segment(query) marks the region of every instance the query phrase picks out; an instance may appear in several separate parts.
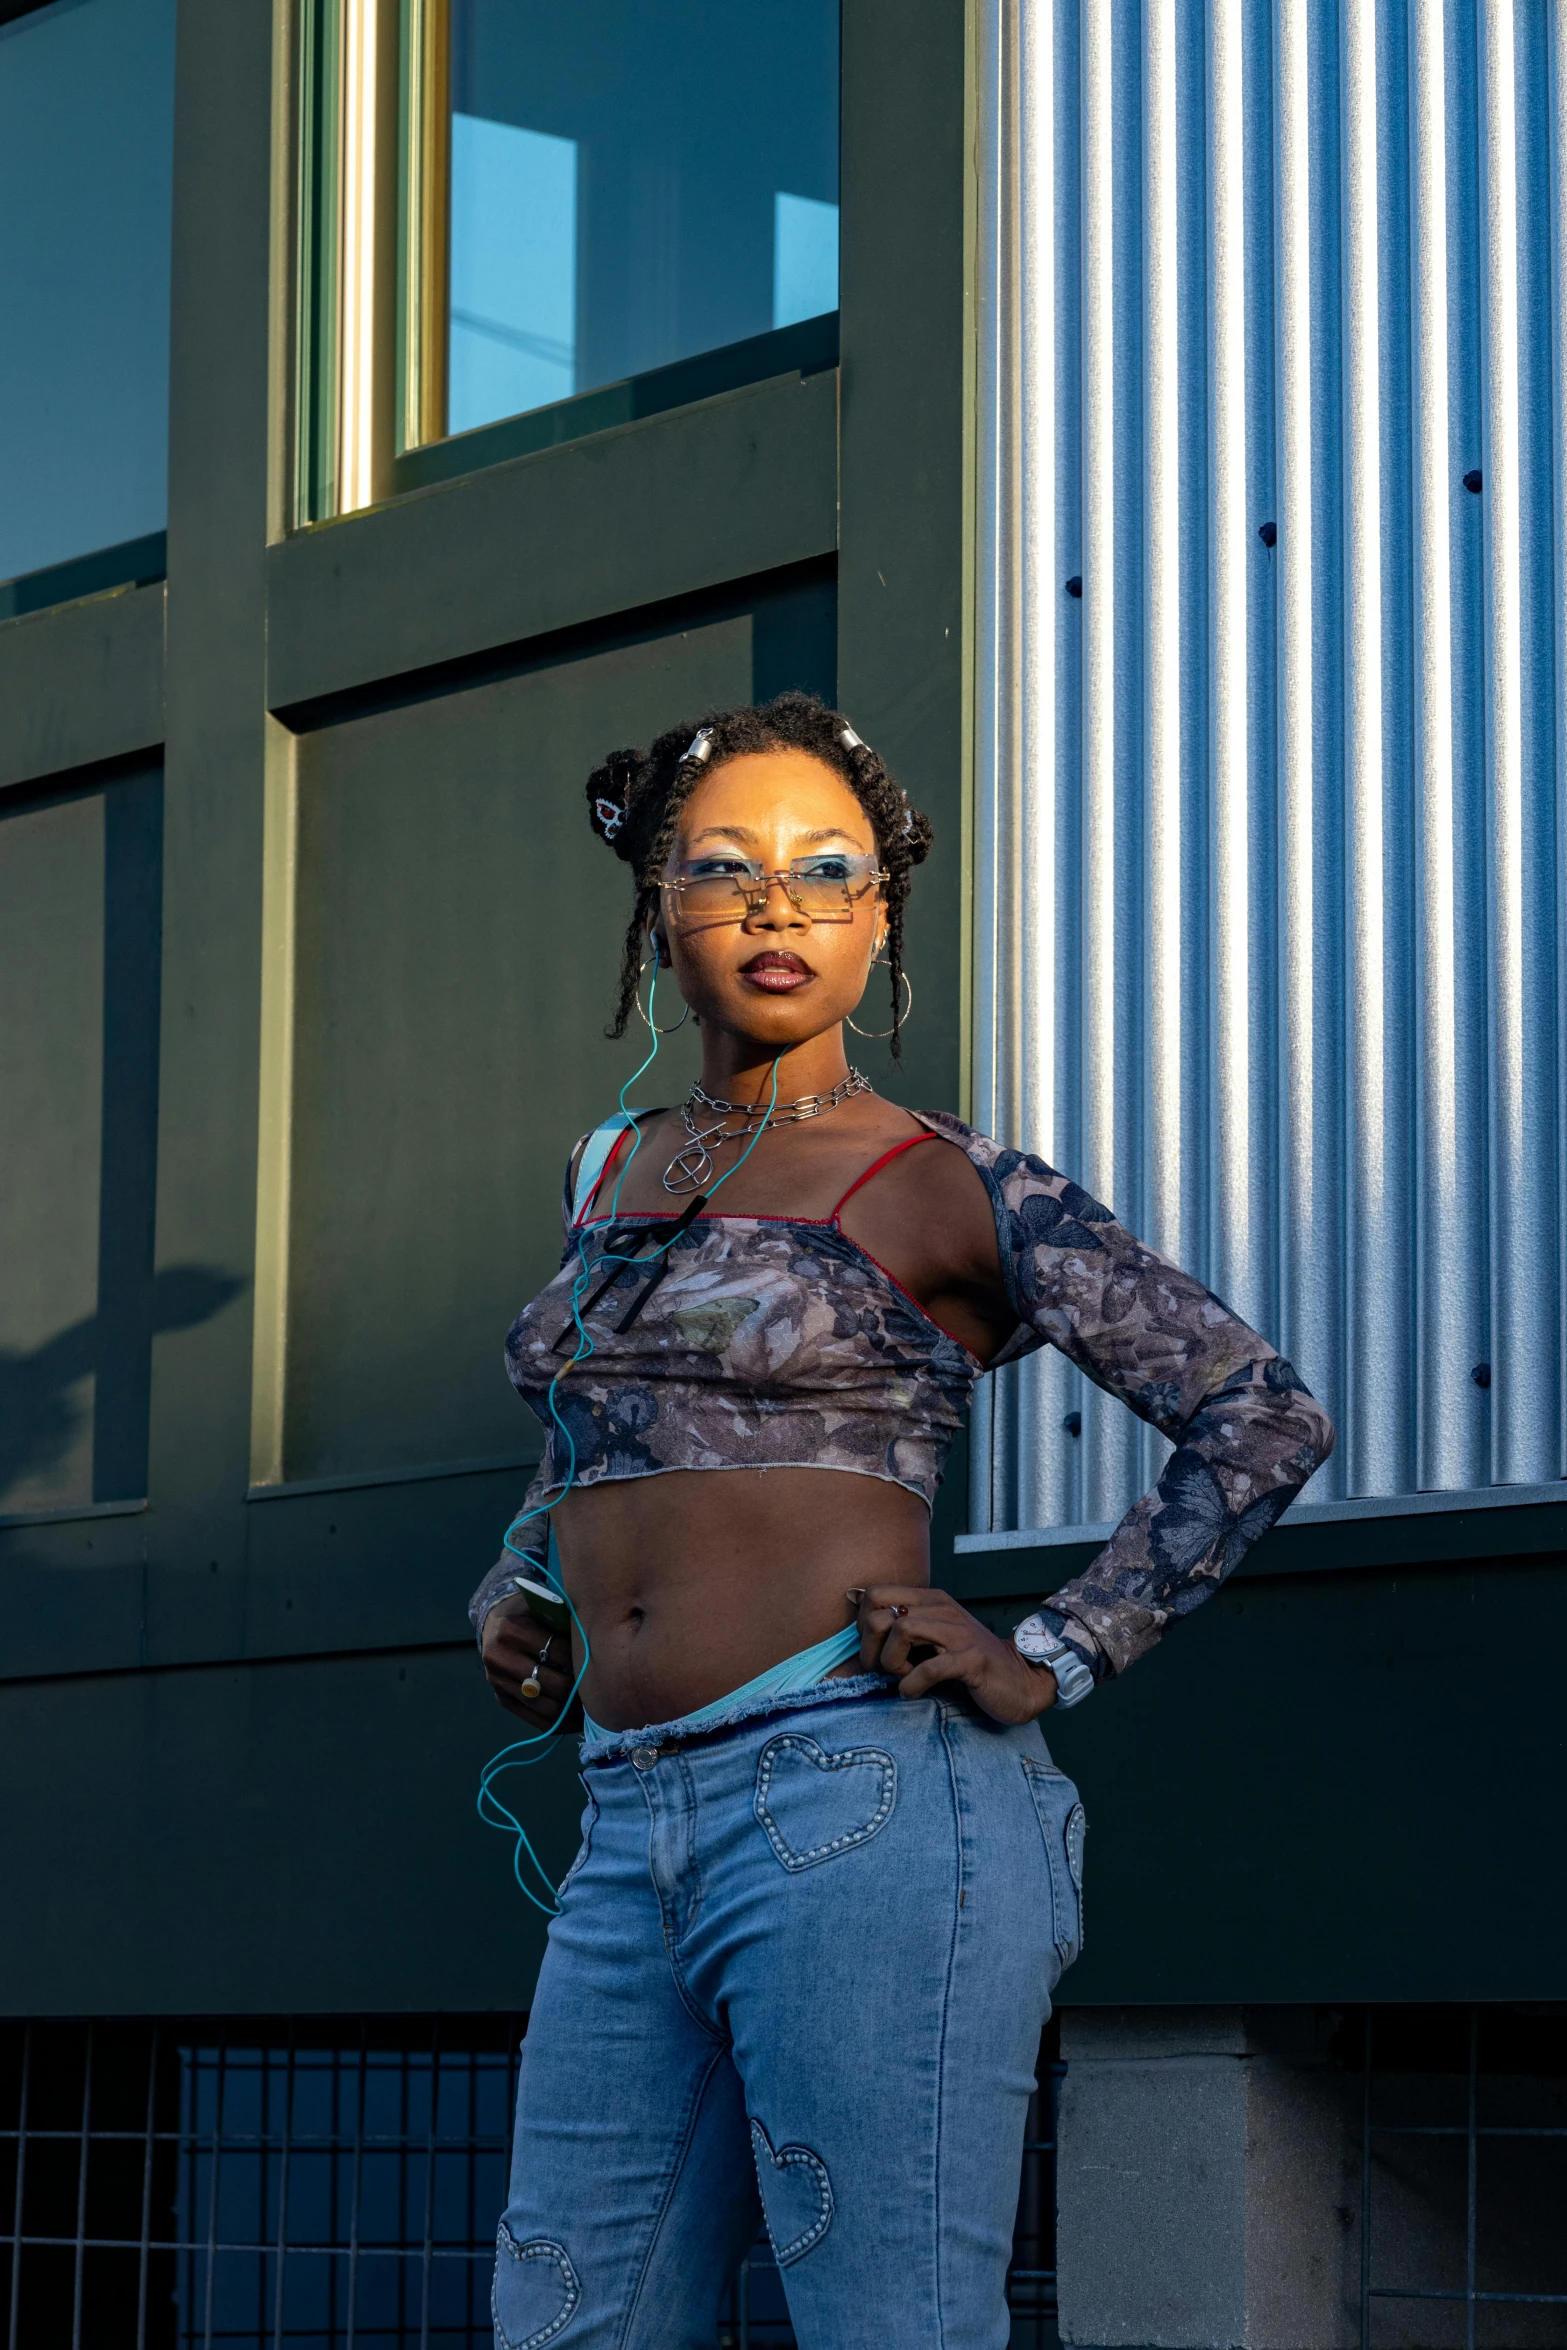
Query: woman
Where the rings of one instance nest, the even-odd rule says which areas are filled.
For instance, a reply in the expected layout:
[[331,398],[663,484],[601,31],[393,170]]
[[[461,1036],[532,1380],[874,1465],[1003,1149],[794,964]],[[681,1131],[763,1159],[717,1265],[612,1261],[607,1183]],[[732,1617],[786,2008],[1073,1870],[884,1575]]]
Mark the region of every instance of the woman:
[[[610,1122],[572,1154],[563,1269],[509,1334],[510,1376],[549,1429],[548,1449],[508,1548],[472,1603],[488,1680],[504,1707],[541,1730],[560,1720],[583,1666],[585,1843],[561,1891],[523,2053],[511,2198],[500,2236],[494,2304],[498,2344],[708,2350],[724,2290],[764,2211],[802,2350],[998,2350],[1026,2103],[1051,1990],[1080,1943],[1082,1809],[1046,1753],[1038,1717],[1124,1670],[1219,1582],[1331,1450],[1332,1428],[1289,1365],[1199,1283],[1147,1250],[1073,1182],[943,1115],[910,1114],[850,1072],[843,1031],[879,958],[889,966],[897,1050],[903,906],[932,832],[844,718],[797,694],[614,754],[587,784],[593,824],[636,875],[615,1032],[623,1034],[645,960],[670,975],[701,1031],[702,1079],[684,1105]],[[1166,1470],[1089,1569],[1004,1640],[929,1585],[928,1509],[978,1376],[1048,1341],[1176,1443]],[[552,1635],[517,1593],[518,1573],[542,1578],[551,1514],[574,1628]]]

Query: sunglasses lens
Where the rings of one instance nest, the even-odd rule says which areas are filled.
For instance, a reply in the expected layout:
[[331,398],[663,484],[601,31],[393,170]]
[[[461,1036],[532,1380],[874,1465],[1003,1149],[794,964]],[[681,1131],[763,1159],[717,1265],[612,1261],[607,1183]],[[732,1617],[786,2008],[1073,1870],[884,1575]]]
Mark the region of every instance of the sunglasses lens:
[[801,912],[816,920],[845,920],[852,914],[852,905],[849,886],[843,879],[797,875],[789,885],[789,895]]
[[686,880],[678,892],[680,911],[687,923],[709,924],[743,920],[748,910],[748,900],[737,878],[730,874]]
[[682,877],[671,893],[678,906],[678,920],[687,927],[743,921],[751,911],[764,905],[773,887],[782,885],[795,908],[813,921],[845,921],[852,918],[856,902],[874,886],[874,876],[855,873],[847,876],[842,873],[789,873],[750,879],[734,873]]

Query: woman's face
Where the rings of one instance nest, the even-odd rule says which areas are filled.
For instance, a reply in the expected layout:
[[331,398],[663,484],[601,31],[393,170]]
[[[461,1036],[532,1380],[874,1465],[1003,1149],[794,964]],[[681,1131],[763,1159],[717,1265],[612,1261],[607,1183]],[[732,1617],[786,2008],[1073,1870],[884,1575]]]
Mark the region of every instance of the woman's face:
[[[831,768],[802,750],[732,756],[703,776],[685,804],[665,877],[689,886],[664,888],[654,937],[667,946],[679,992],[702,1020],[778,1053],[828,1030],[857,1007],[886,924],[880,887],[854,859],[875,863],[876,843],[870,821],[851,789]],[[758,904],[754,887],[749,909],[734,881],[749,878],[748,867],[769,875],[794,873],[803,907],[774,879]]]

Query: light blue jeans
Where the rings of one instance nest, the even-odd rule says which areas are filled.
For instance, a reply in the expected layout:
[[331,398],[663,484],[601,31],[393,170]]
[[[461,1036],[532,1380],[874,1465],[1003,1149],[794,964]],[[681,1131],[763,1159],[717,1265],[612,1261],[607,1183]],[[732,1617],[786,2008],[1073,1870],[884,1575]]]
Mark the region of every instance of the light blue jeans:
[[1083,1815],[1073,1786],[1051,1763],[1038,1725],[1007,1729],[947,1696],[903,1702],[878,1675],[808,1689],[685,1739],[653,1727],[587,1748],[583,1847],[562,1889],[523,2049],[509,2206],[500,2229],[493,2303],[497,2350],[713,2350],[722,2297],[764,2214],[802,2350],[1002,2350],[1009,2336],[1004,2297],[1027,2104],[1051,1991],[1080,1946]]

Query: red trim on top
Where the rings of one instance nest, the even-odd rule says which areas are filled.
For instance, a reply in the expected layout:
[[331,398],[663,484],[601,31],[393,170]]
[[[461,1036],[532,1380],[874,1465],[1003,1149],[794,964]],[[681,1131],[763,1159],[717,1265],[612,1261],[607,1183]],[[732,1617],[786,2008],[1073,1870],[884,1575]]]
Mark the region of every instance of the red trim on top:
[[[968,1355],[982,1375],[987,1367],[985,1363],[967,1343],[938,1323],[925,1305],[887,1267],[859,1242],[844,1234],[850,1245],[896,1290],[904,1297],[917,1314],[932,1328]],[[938,1135],[930,1139],[941,1139]]]
[[[949,1139],[932,1129],[905,1138],[882,1155],[851,1184],[825,1219],[758,1215],[736,1210],[736,1215],[743,1220],[835,1225],[843,1208],[854,1193],[899,1155],[925,1142],[943,1141]],[[573,1219],[573,1230],[584,1228],[589,1223],[598,1194],[613,1171],[624,1143],[639,1130],[631,1124],[618,1136],[581,1210]],[[659,1211],[628,1211],[622,1222],[639,1214],[662,1220]],[[718,1211],[712,1221],[724,1212]],[[699,1216],[698,1221],[710,1220]]]
[[939,1141],[945,1138],[933,1132],[928,1131],[906,1138],[883,1154],[852,1183],[839,1200],[832,1211],[830,1221],[836,1222],[848,1200],[896,1157],[923,1143]]
[[[693,1219],[693,1223],[732,1221],[755,1223],[777,1223],[811,1229],[833,1229],[904,1298],[918,1316],[941,1337],[961,1347],[982,1375],[987,1365],[966,1342],[937,1322],[923,1303],[861,1243],[841,1231],[838,1218],[844,1205],[862,1185],[900,1154],[924,1142],[947,1142],[951,1139],[934,1128],[903,1140],[875,1161],[848,1188],[828,1218],[763,1214],[755,1211],[706,1211]],[[595,1198],[612,1170],[626,1136],[637,1131],[632,1126],[616,1142],[578,1220],[572,1226],[574,1232],[591,1229],[588,1221]],[[615,1220],[621,1223],[668,1221],[659,1211],[625,1211]]]
[[[708,1222],[776,1223],[806,1230],[833,1230],[900,1295],[932,1330],[960,1347],[983,1373],[987,1365],[966,1342],[935,1320],[927,1307],[883,1264],[861,1243],[842,1232],[835,1219],[776,1216],[747,1212],[715,1212],[698,1214],[691,1227]],[[639,1220],[661,1223],[668,1221],[653,1211],[626,1211],[614,1220],[618,1224],[633,1224]],[[944,1139],[934,1134],[931,1139]]]
[[[704,1211],[695,1216],[693,1223],[732,1221],[741,1222],[773,1222],[810,1228],[833,1229],[833,1220],[829,1218],[810,1218],[794,1215],[771,1215],[754,1211]],[[654,1209],[643,1211],[621,1211],[613,1220],[606,1216],[596,1220],[592,1226],[581,1228],[596,1230],[613,1222],[617,1224],[631,1224],[640,1220],[662,1225],[671,1220],[668,1212]]]
[[[755,1213],[714,1211],[697,1215],[691,1227],[708,1222],[776,1223],[808,1230],[833,1230],[905,1300],[919,1317],[940,1336],[959,1346],[983,1373],[987,1365],[966,1342],[937,1322],[926,1306],[895,1275],[861,1243],[841,1231],[836,1219],[777,1216]],[[654,1211],[624,1211],[613,1221],[622,1226],[642,1220],[662,1224],[669,1220]],[[602,1218],[597,1226],[573,1229],[600,1229],[610,1221]],[[945,1139],[934,1134],[929,1139]]]

